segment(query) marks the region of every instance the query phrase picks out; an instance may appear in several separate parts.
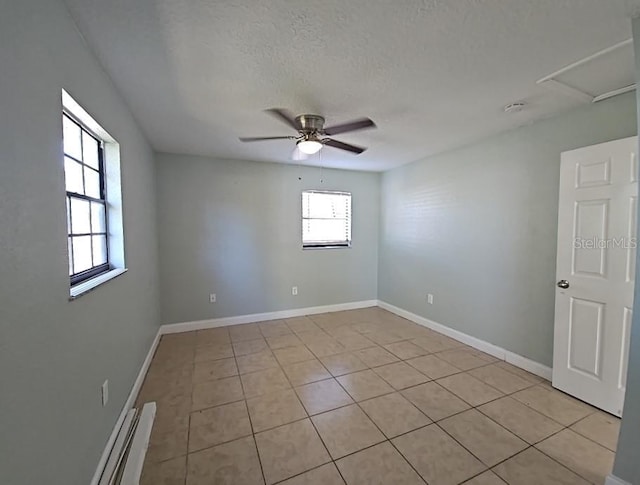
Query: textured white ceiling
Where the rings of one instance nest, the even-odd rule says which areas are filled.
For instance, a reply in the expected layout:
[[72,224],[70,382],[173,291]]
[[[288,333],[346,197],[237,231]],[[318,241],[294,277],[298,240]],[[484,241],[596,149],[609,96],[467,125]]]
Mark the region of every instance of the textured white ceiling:
[[[328,147],[322,150],[322,161],[315,158],[305,163],[360,170],[385,170],[576,106],[577,101],[537,86],[534,81],[570,63],[631,37],[630,15],[640,10],[640,0],[330,0],[318,1],[268,0],[65,0],[84,35],[129,104],[156,150],[218,157],[283,162],[290,161],[293,141],[242,144],[237,137],[294,134],[284,125],[261,111],[270,107],[285,107],[296,113],[321,113],[330,125],[369,115],[380,128],[335,137],[370,149],[357,157]],[[529,107],[521,113],[506,115],[501,107],[513,101],[526,101]]]

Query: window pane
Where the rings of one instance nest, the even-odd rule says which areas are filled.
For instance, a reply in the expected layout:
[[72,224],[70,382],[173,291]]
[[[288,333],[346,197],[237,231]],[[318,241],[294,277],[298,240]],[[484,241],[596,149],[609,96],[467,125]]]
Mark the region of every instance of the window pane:
[[70,205],[70,201],[69,197],[66,198],[67,226],[67,233],[70,234],[71,232],[71,223],[70,212],[71,210]]
[[64,153],[80,160],[82,159],[81,136],[81,132],[80,127],[66,116],[63,116],[63,137]]
[[73,267],[72,248],[72,238],[68,238],[68,249],[69,269],[69,275],[73,275]]
[[99,173],[87,167],[84,167],[85,193],[88,196],[96,198],[101,198],[100,189],[100,180]]
[[99,169],[98,154],[98,141],[84,131],[82,132],[83,144],[83,162],[88,165],[98,170]]
[[92,236],[93,248],[93,265],[96,266],[107,263],[107,253],[106,236]]
[[90,269],[92,266],[91,247],[92,249],[91,236],[73,237],[73,258],[75,274]]
[[336,194],[314,193],[307,192],[303,194],[303,216],[307,218],[345,218],[348,211],[350,196],[341,194]]
[[303,242],[307,243],[312,242],[316,243],[329,242],[346,242],[348,239],[348,226],[346,220],[341,220],[337,219],[333,220],[319,219],[308,219],[303,222]]
[[72,232],[75,234],[91,233],[91,229],[90,220],[91,222],[90,209],[90,205],[89,201],[71,197],[71,212]]
[[105,215],[105,206],[100,203],[91,202],[91,214],[92,232],[95,233],[106,232]]
[[65,179],[66,191],[71,192],[82,194],[84,193],[83,186],[83,182],[82,165],[67,157],[65,157]]

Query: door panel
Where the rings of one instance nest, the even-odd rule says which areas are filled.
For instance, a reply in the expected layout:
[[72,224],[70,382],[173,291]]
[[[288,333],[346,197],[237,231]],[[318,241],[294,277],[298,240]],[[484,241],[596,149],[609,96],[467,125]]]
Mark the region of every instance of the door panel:
[[567,280],[568,286],[564,282],[557,287],[554,339],[553,385],[562,390],[613,414],[621,415],[624,398],[635,268],[635,245],[638,185],[637,167],[637,136],[562,153],[558,221],[557,280]]
[[576,201],[575,208],[574,241],[578,240],[586,242],[579,245],[573,244],[573,267],[572,274],[579,274],[604,277],[606,270],[606,253],[604,248],[598,248],[597,240],[605,240],[607,236],[609,200],[589,200],[587,201]]

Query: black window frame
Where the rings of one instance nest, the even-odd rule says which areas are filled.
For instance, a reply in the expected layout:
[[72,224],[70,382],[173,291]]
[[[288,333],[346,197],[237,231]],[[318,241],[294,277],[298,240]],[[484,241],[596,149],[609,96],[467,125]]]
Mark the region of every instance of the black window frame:
[[[352,225],[353,209],[353,197],[351,192],[338,190],[324,190],[308,189],[302,191],[301,198],[302,215],[301,219],[302,225],[302,250],[313,249],[330,249],[351,248],[353,236],[352,233],[353,229]],[[306,218],[304,212],[304,197],[306,193],[324,194],[348,196],[349,198],[349,212],[347,217],[349,228],[349,239],[344,241],[314,242],[309,242],[305,243],[304,238],[304,228],[305,220],[316,220],[321,218]]]
[[[67,244],[69,249],[70,269],[74,266],[73,251],[73,238],[85,236],[105,236],[106,244],[106,262],[93,266],[93,238],[91,246],[92,267],[77,273],[69,274],[70,282],[72,287],[111,270],[109,247],[108,212],[108,205],[106,197],[106,183],[105,168],[104,141],[71,113],[66,108],[63,112],[63,123],[65,117],[80,128],[81,150],[83,161],[65,152],[63,140],[63,157],[68,158],[81,165],[83,177],[83,187],[86,193],[85,167],[99,174],[99,198],[66,190],[66,180],[65,187],[66,209],[70,224],[67,228]],[[94,232],[92,227],[93,219],[90,211],[89,215],[90,233],[73,233],[73,214],[71,210],[71,199],[84,200],[93,203],[101,204],[104,208],[104,231]],[[97,142],[98,152],[98,170],[84,162],[84,144],[83,133],[89,136]]]

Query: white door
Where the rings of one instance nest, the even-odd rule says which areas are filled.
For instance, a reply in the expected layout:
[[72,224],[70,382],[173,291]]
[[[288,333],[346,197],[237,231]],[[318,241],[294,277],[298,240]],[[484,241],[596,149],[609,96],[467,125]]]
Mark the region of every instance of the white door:
[[636,241],[636,212],[638,188],[637,136],[562,153],[560,175],[557,268],[553,372],[553,386],[612,414],[620,416],[622,412],[626,380],[634,285]]

